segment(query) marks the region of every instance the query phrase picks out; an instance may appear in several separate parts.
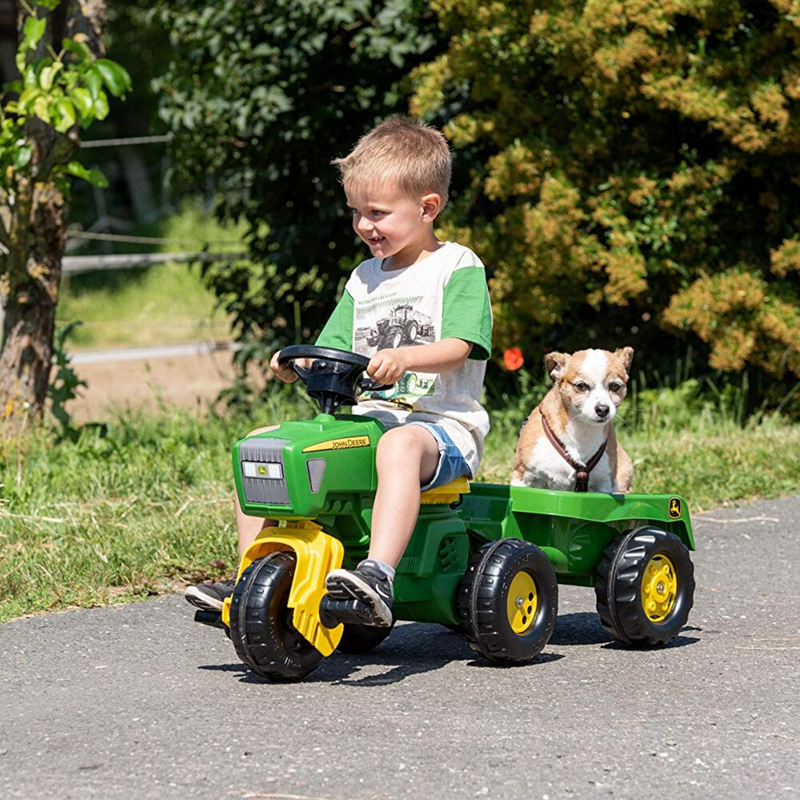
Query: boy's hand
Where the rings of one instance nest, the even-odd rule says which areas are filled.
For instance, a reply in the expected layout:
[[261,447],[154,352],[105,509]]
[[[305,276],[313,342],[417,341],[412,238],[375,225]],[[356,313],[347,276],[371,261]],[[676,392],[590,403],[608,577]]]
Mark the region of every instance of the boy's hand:
[[366,371],[371,379],[387,385],[397,382],[408,369],[410,365],[408,356],[405,348],[379,350],[370,360]]
[[278,361],[281,351],[277,351],[272,357],[270,363],[270,368],[278,379],[287,383],[291,383],[297,380],[298,376],[294,371],[289,364],[279,365]]

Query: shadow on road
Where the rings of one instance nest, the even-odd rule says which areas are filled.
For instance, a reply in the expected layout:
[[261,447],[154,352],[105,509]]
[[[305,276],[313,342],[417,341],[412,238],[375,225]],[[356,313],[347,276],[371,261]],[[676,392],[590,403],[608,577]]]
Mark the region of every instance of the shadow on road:
[[[485,660],[477,658],[464,637],[458,632],[439,625],[422,623],[398,626],[384,643],[369,653],[356,655],[337,652],[304,679],[304,683],[324,682],[347,686],[381,686],[398,683],[411,676],[440,669],[454,661],[464,661],[468,667],[502,669],[530,669],[560,660],[564,655],[546,650],[531,662],[500,667]],[[596,614],[583,612],[560,615],[548,646],[589,645],[616,645],[600,625]],[[264,680],[251,673],[243,664],[201,665],[202,670],[238,672],[243,683],[260,683]],[[367,669],[367,674],[359,675]]]
[[[678,635],[663,645],[659,645],[645,649],[653,650],[662,649],[673,649],[691,645],[701,641],[696,637]],[[641,647],[632,646],[620,641],[610,641],[604,645],[604,649],[620,650],[625,651],[642,651]]]
[[549,644],[560,646],[605,644],[612,642],[612,637],[601,627],[598,614],[589,612],[575,612],[557,616],[555,629]]
[[[366,687],[396,684],[411,676],[440,669],[454,661],[466,662],[468,667],[500,669],[530,669],[560,660],[564,655],[546,650],[533,661],[515,665],[499,666],[478,658],[460,632],[439,625],[418,623],[397,626],[387,640],[373,651],[363,654],[335,653],[304,679],[304,683],[328,683],[337,685]],[[559,615],[548,647],[601,645],[605,649],[634,650],[638,649],[614,640],[601,626],[597,615],[588,611]],[[262,683],[266,680],[258,677],[240,663],[199,666],[201,670],[234,672],[240,675],[239,680],[244,683]],[[674,648],[690,645],[700,640],[696,637],[680,635],[663,647]],[[701,629],[687,626],[683,631],[696,631]]]

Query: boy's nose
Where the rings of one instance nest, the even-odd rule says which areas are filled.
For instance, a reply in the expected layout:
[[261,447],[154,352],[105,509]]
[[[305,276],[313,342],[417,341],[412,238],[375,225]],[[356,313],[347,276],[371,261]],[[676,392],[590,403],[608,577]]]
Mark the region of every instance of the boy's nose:
[[373,230],[373,226],[371,222],[363,217],[361,217],[357,224],[357,231],[369,232]]

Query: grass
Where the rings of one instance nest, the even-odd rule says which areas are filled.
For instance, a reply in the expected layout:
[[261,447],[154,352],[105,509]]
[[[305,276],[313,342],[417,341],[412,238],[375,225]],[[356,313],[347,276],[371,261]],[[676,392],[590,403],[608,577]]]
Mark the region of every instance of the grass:
[[[62,283],[58,309],[58,325],[62,326],[79,319],[83,324],[72,333],[69,340],[70,350],[94,348],[172,344],[211,339],[227,339],[230,335],[230,320],[224,311],[216,308],[215,294],[203,285],[197,265],[169,263],[140,269],[94,272],[65,277]],[[173,217],[163,220],[154,227],[144,228],[134,233],[169,239],[171,243],[152,248],[159,252],[196,251],[206,244],[211,251],[227,252],[242,250],[243,227],[222,227],[196,204],[187,204]],[[124,246],[114,243],[115,252],[124,252]],[[149,248],[127,245],[139,252]]]
[[[78,442],[55,443],[55,435],[42,428],[18,440],[0,441],[0,480],[3,484],[0,505],[0,622],[37,611],[103,604],[170,591],[184,582],[213,578],[229,573],[236,561],[229,455],[230,444],[258,423],[309,416],[311,405],[291,390],[279,392],[253,412],[200,418],[196,413],[166,410],[152,418],[128,412],[110,421],[105,436],[96,428],[86,429]],[[637,394],[624,409],[629,424],[618,426],[620,439],[635,461],[635,490],[647,492],[681,492],[694,512],[724,503],[796,492],[800,461],[800,427],[775,417],[740,425],[729,407],[701,399],[694,385]],[[519,424],[530,408],[528,396],[539,390],[529,384],[520,399],[495,412],[479,480],[507,482]]]

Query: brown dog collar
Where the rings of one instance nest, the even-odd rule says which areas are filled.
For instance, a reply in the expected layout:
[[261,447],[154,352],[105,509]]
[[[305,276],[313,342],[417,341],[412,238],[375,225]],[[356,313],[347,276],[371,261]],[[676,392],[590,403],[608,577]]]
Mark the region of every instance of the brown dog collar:
[[589,475],[601,458],[606,448],[607,440],[603,442],[598,450],[585,465],[576,461],[570,456],[561,440],[554,434],[545,416],[540,410],[543,427],[546,436],[556,450],[576,472],[576,485],[574,491],[579,492],[588,492],[588,481]]

